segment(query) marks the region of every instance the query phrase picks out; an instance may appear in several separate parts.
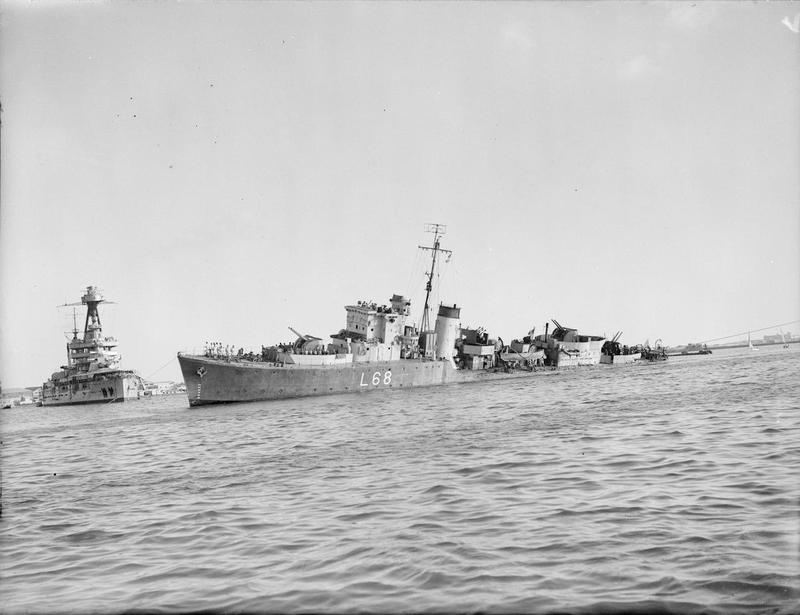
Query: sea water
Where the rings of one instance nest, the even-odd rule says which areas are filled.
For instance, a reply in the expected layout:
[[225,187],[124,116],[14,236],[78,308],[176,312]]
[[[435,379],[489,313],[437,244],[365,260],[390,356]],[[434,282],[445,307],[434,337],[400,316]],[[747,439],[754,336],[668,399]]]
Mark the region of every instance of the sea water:
[[185,396],[156,397],[123,404],[2,410],[2,520],[0,526],[0,609],[7,613],[158,611],[394,612],[399,611],[772,613],[796,612],[800,603],[800,346],[717,352],[711,356],[673,357],[666,362],[563,370],[543,378],[267,402],[189,408]]

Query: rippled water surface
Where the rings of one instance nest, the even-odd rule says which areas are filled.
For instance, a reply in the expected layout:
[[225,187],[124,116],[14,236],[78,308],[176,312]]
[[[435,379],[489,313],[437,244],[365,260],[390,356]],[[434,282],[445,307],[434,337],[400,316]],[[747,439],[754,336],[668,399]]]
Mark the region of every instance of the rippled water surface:
[[621,612],[792,613],[800,606],[800,346],[789,350],[727,351],[704,357],[672,358],[666,363],[570,370],[528,380],[189,409],[185,396],[154,398],[126,404],[6,410],[2,411],[2,520],[0,527],[0,606],[3,612],[216,611],[373,611]]

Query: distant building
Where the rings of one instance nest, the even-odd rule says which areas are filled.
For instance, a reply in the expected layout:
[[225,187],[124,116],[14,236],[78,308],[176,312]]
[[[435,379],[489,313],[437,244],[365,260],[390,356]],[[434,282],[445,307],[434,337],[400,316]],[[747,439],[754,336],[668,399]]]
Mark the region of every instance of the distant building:
[[144,394],[145,396],[168,395],[185,392],[185,385],[176,383],[172,381],[150,382],[145,381],[144,386],[145,387]]
[[41,388],[32,387],[25,389],[6,389],[0,396],[0,407],[5,408],[9,408],[19,406],[33,405],[39,402],[41,392]]

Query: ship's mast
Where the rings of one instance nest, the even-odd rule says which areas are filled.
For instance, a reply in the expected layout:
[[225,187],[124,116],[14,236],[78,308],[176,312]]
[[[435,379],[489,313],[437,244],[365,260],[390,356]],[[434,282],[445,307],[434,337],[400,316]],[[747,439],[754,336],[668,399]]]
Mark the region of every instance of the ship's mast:
[[431,251],[432,255],[432,264],[429,272],[427,272],[428,277],[426,287],[426,293],[424,309],[421,323],[420,332],[424,332],[430,330],[429,315],[429,302],[436,262],[438,253],[441,252],[447,255],[448,261],[453,251],[440,248],[440,237],[446,233],[446,225],[432,223],[426,225],[425,231],[434,234],[434,242],[432,247],[426,246],[419,246],[420,249]]
[[[102,328],[97,307],[100,303],[106,301],[97,288],[98,287],[89,286],[85,295],[81,297],[82,303],[87,304],[87,312],[84,333],[84,342],[87,342],[96,337],[102,332]],[[97,333],[95,336],[95,330]]]
[[[67,351],[68,359],[66,367],[84,371],[88,370],[91,363],[107,367],[120,361],[119,353],[113,350],[117,344],[115,339],[102,336],[102,327],[98,310],[99,303],[116,303],[106,299],[98,287],[94,286],[87,286],[80,302],[67,304],[58,307],[73,307],[73,323],[72,338],[67,345]],[[78,338],[77,318],[74,306],[83,306],[87,307],[83,338]]]
[[72,365],[72,359],[70,351],[70,343],[78,340],[77,333],[78,335],[77,322],[77,317],[76,310],[73,306],[73,328],[72,332],[73,336],[72,341],[68,343],[66,347],[67,351],[67,365],[70,366]]
[[[116,302],[106,300],[99,289],[95,286],[87,286],[85,294],[81,298],[81,303],[66,303],[61,307],[69,307],[87,305],[87,310],[84,331],[83,342],[88,342],[99,338],[102,332],[102,327],[97,307],[101,303],[114,303]],[[75,320],[74,321],[73,337],[77,338],[77,328]],[[75,313],[73,309],[73,320],[75,317]]]

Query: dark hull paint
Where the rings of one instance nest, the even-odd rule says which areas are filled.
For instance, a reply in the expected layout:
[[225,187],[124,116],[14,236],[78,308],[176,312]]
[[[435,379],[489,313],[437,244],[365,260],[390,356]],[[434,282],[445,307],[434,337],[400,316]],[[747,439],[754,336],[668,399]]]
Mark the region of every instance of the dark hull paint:
[[229,362],[223,359],[213,359],[202,356],[177,354],[186,387],[190,406],[238,402],[257,401],[373,391],[373,390],[424,387],[452,383],[465,383],[520,378],[556,373],[542,368],[538,371],[519,370],[511,372],[488,370],[457,370],[447,361],[400,360],[369,363],[356,363],[343,366],[275,366],[269,363],[251,362]]

